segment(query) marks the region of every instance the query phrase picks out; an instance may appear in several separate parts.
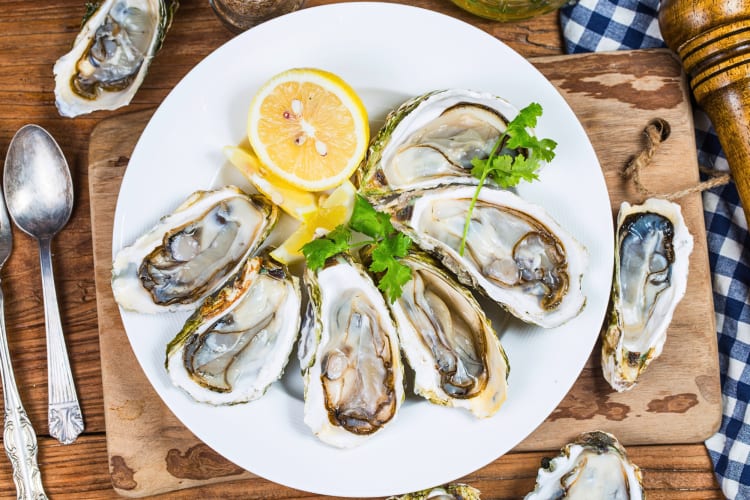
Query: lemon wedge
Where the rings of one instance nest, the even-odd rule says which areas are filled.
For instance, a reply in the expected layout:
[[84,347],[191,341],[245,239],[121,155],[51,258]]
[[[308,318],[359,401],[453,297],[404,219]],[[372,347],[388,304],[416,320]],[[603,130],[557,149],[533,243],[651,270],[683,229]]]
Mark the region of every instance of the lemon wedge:
[[224,152],[230,163],[240,170],[256,189],[287,213],[302,222],[306,213],[314,211],[318,209],[317,196],[311,192],[305,191],[290,185],[264,169],[257,157],[252,151],[241,146],[225,146]]
[[278,261],[287,265],[300,260],[304,257],[301,251],[302,246],[316,238],[326,234],[340,225],[348,222],[351,216],[355,201],[356,189],[350,181],[346,180],[325,199],[321,198],[322,202],[317,210],[306,213],[303,221],[299,228],[286,239],[281,245],[271,252],[271,256]]
[[337,75],[319,69],[299,68],[285,71],[275,76],[265,83],[252,100],[248,115],[248,137],[251,145],[261,162],[273,175],[298,188],[309,191],[322,191],[338,186],[350,177],[364,156],[369,142],[369,125],[366,110],[361,100],[349,85]]

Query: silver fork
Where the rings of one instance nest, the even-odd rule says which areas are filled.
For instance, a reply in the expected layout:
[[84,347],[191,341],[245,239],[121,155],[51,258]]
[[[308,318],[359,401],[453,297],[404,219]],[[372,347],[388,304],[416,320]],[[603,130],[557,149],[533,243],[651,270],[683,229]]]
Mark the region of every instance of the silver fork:
[[[37,461],[37,441],[35,432],[20,399],[13,372],[7,340],[4,313],[4,298],[0,279],[0,373],[2,380],[5,412],[3,442],[7,454],[12,464],[13,477],[16,487],[18,500],[38,500],[47,499],[41,480],[41,476]],[[3,196],[0,191],[0,271],[12,251],[12,236],[10,223]]]

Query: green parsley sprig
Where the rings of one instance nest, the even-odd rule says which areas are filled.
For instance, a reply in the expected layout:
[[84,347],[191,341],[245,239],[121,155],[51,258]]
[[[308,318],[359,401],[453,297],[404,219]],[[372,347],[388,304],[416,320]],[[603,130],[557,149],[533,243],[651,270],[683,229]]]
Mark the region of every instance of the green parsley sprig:
[[[323,267],[327,259],[339,253],[366,245],[373,245],[372,258],[369,270],[375,273],[382,273],[377,286],[392,303],[402,295],[402,288],[411,278],[411,270],[397,259],[405,256],[411,245],[411,239],[394,228],[388,215],[375,210],[363,196],[357,195],[351,218],[347,225],[340,225],[323,237],[307,243],[302,248],[308,267],[313,270]],[[370,240],[351,242],[354,231],[369,236]]]
[[[542,114],[542,106],[537,103],[531,103],[520,111],[516,117],[508,123],[506,130],[498,139],[494,145],[489,156],[485,159],[473,158],[471,162],[473,167],[471,172],[479,181],[469,206],[464,225],[462,237],[458,254],[463,255],[471,219],[480,191],[488,177],[501,187],[506,189],[517,185],[521,180],[532,181],[538,179],[537,171],[543,162],[550,162],[555,156],[554,150],[557,144],[554,140],[546,138],[540,139],[529,133],[528,129],[536,126],[537,120]],[[517,152],[519,149],[528,153]]]

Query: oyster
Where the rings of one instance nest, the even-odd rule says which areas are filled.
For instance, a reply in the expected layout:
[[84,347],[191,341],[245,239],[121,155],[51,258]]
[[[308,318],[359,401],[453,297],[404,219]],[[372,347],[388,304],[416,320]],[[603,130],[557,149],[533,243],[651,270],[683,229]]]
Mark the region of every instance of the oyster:
[[613,435],[599,431],[580,434],[572,443],[565,446],[557,458],[544,460],[538,474],[534,491],[526,495],[525,500],[555,500],[563,498],[571,500],[640,500],[644,497],[641,470],[628,459],[626,452]]
[[112,110],[128,104],[144,79],[151,61],[161,45],[178,4],[176,0],[103,0],[87,16],[70,52],[60,58],[54,66],[56,106],[62,116],[72,117],[102,109]]
[[274,381],[280,378],[287,363],[299,330],[301,297],[298,278],[291,275],[285,267],[267,257],[255,257],[247,260],[237,274],[227,281],[223,287],[208,297],[186,322],[182,329],[168,345],[165,365],[174,384],[184,390],[196,401],[218,405],[242,403],[258,399]]
[[436,255],[446,267],[456,274],[460,282],[480,290],[521,320],[547,328],[558,326],[578,315],[586,302],[580,286],[587,263],[587,251],[541,207],[526,201],[509,191],[485,187],[480,190],[469,228],[464,255],[458,254],[466,216],[475,188],[470,186],[449,186],[405,193],[379,208],[392,215],[393,223],[410,236],[423,249]]
[[506,130],[508,118],[515,116],[519,112],[506,101],[491,94],[461,89],[450,89],[427,93],[406,102],[389,114],[384,125],[372,142],[360,172],[359,186],[362,193],[370,198],[377,198],[392,191],[428,188],[443,184],[476,184],[478,180],[471,175],[471,159],[476,158],[487,158],[501,134]]
[[641,205],[633,206],[626,202],[622,203],[618,216],[615,249],[615,269],[608,325],[602,336],[602,368],[604,376],[614,389],[622,391],[632,388],[640,375],[653,360],[660,355],[675,308],[685,293],[688,273],[689,258],[693,245],[693,240],[684,222],[679,205],[665,200],[653,198]]
[[146,313],[155,313],[167,310],[191,309],[195,303],[219,287],[224,279],[235,271],[247,257],[257,250],[273,227],[278,217],[278,209],[262,196],[245,194],[236,187],[229,186],[213,191],[199,191],[194,193],[171,214],[162,218],[156,226],[136,240],[134,244],[119,251],[113,260],[112,287],[115,299],[125,309]]
[[309,302],[299,350],[299,355],[305,381],[304,421],[322,441],[337,447],[350,447],[358,445],[394,419],[404,398],[403,369],[398,348],[397,332],[383,297],[361,265],[352,261],[349,256],[341,255],[328,260],[326,266],[315,272],[306,269],[304,279],[309,292]]
[[411,493],[400,496],[394,496],[386,500],[480,500],[480,491],[477,489],[465,484],[449,484],[444,486],[426,489],[421,491]]
[[471,293],[440,267],[438,263],[423,253],[412,252],[398,261],[411,269],[412,279],[403,286],[401,297],[389,305],[397,324],[401,349],[415,373],[414,391],[434,403],[447,406],[467,408],[478,417],[489,417],[496,413],[506,398],[509,367],[507,357],[490,322]]

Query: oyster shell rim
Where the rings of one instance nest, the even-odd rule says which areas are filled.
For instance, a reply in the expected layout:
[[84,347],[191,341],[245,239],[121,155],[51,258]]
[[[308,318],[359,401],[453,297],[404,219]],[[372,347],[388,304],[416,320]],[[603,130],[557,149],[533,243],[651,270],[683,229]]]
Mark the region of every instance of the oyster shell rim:
[[[507,190],[485,186],[479,192],[476,200],[491,203],[503,202],[514,204],[514,208],[523,207],[520,211],[545,225],[563,243],[568,243],[570,248],[566,250],[566,259],[568,271],[568,291],[558,305],[546,315],[538,311],[521,308],[522,303],[508,303],[502,300],[506,293],[501,287],[495,287],[471,264],[463,265],[457,251],[430,236],[420,238],[408,221],[415,219],[414,208],[417,204],[426,204],[425,198],[431,195],[439,196],[449,191],[462,193],[462,197],[469,199],[473,196],[475,188],[471,186],[458,185],[403,192],[378,207],[391,214],[394,226],[409,235],[420,248],[433,255],[457,277],[458,281],[479,291],[521,320],[545,328],[553,328],[558,327],[580,315],[587,303],[587,298],[583,292],[583,277],[589,266],[589,251],[542,206],[531,202]],[[492,291],[493,287],[500,291],[496,297]],[[577,271],[570,272],[571,267]]]
[[366,434],[356,434],[331,423],[326,409],[324,392],[317,379],[322,378],[320,363],[320,351],[328,340],[325,336],[323,321],[328,310],[313,312],[306,330],[301,331],[299,344],[308,347],[308,338],[313,340],[312,350],[305,356],[299,355],[301,369],[304,381],[304,397],[303,420],[317,438],[326,444],[340,448],[349,448],[360,446],[375,435],[382,432],[394,422],[405,399],[404,366],[400,351],[397,327],[386,304],[386,299],[376,287],[366,270],[348,254],[343,253],[330,258],[324,267],[316,271],[306,269],[304,273],[304,283],[307,290],[310,307],[315,308],[315,300],[322,303],[319,274],[329,270],[331,266],[347,266],[359,276],[346,291],[362,285],[369,287],[365,294],[373,293],[376,307],[382,307],[386,313],[384,334],[388,336],[392,363],[391,368],[393,376],[395,407],[389,419],[373,432]]
[[[615,258],[613,266],[613,277],[610,303],[600,335],[601,341],[601,368],[603,376],[610,386],[618,392],[632,390],[638,383],[650,364],[660,356],[667,339],[668,330],[675,311],[685,294],[689,275],[690,256],[694,247],[694,239],[687,226],[682,213],[681,205],[664,199],[651,197],[641,203],[634,204],[624,201],[620,206],[615,227]],[[652,341],[649,351],[640,355],[637,367],[624,367],[628,361],[624,355],[632,353],[624,345],[624,335],[620,328],[620,315],[617,308],[620,301],[620,289],[617,270],[620,262],[620,255],[618,244],[620,240],[619,229],[627,217],[633,214],[647,212],[656,213],[669,219],[673,226],[673,235],[672,242],[675,259],[670,272],[674,277],[671,300],[666,306],[665,316],[655,325],[649,325],[656,329],[649,336]]]
[[[537,498],[537,496],[545,491],[543,482],[549,480],[556,480],[561,483],[567,472],[558,468],[568,460],[575,460],[587,450],[594,450],[597,454],[614,453],[632,469],[627,472],[629,500],[642,500],[645,496],[643,484],[643,474],[641,468],[632,462],[630,460],[625,449],[619,441],[613,434],[599,430],[581,432],[572,440],[563,446],[555,457],[542,460],[542,465],[538,470],[536,478],[535,488],[525,496],[523,500],[548,500],[548,496]],[[635,479],[638,487],[633,486],[631,479]],[[634,497],[629,494],[634,491],[639,495]]]
[[[414,374],[413,392],[433,404],[456,408],[463,408],[478,418],[490,418],[499,411],[507,399],[509,390],[508,381],[511,369],[507,354],[492,323],[470,290],[458,280],[436,260],[424,252],[413,250],[400,260],[412,261],[419,267],[429,269],[449,286],[456,284],[455,292],[466,299],[466,303],[471,310],[479,312],[477,319],[485,336],[489,336],[489,342],[484,346],[489,352],[484,357],[485,362],[500,362],[503,366],[494,366],[489,369],[487,384],[479,393],[469,398],[454,398],[447,394],[439,385],[430,388],[421,381],[426,377],[437,373],[431,370],[426,374],[416,364],[423,364],[422,360],[413,358],[421,353],[429,356],[428,349],[422,345],[412,325],[405,327],[401,324],[402,317],[409,321],[398,299],[388,306],[396,324],[400,348],[404,363],[409,366]],[[501,400],[490,402],[493,406],[488,409],[482,406],[488,396],[501,395]],[[484,392],[493,390],[498,389],[494,394]],[[414,267],[406,263],[413,271]],[[501,380],[495,380],[499,374]],[[405,341],[407,334],[409,339]]]
[[84,43],[95,33],[98,26],[106,17],[110,9],[119,0],[104,0],[92,10],[87,10],[83,15],[81,28],[73,42],[70,50],[58,58],[53,66],[55,105],[61,116],[71,118],[101,110],[113,110],[128,105],[140,87],[147,74],[152,60],[161,48],[179,5],[179,0],[146,0],[155,4],[157,18],[153,37],[143,61],[134,78],[126,88],[120,91],[112,92],[107,91],[93,99],[87,99],[70,90],[71,72],[88,48],[88,43]]
[[[301,296],[299,278],[288,272],[285,267],[279,264],[266,255],[246,258],[237,272],[224,281],[223,286],[206,297],[199,306],[187,319],[181,330],[166,344],[164,366],[172,383],[197,403],[217,406],[243,404],[254,401],[263,396],[268,389],[282,377],[288,365],[293,348],[299,336]],[[206,322],[220,318],[237,307],[258,278],[262,277],[264,273],[270,274],[269,269],[272,265],[274,269],[283,269],[284,275],[283,280],[290,293],[283,305],[285,310],[291,308],[299,313],[285,327],[292,329],[279,334],[279,351],[270,368],[265,364],[260,376],[262,385],[255,384],[249,393],[244,385],[239,391],[218,392],[200,384],[187,375],[181,355],[183,346],[188,339],[196,334]],[[180,374],[171,371],[176,368]],[[267,373],[271,367],[273,373]],[[173,362],[178,366],[173,369]],[[207,316],[200,317],[205,312]],[[199,399],[199,395],[206,398]],[[240,399],[236,398],[239,392]]]
[[[173,210],[163,215],[147,230],[139,235],[136,239],[113,254],[111,268],[110,287],[115,301],[120,308],[139,313],[159,313],[167,311],[189,310],[206,297],[222,286],[225,280],[236,273],[243,265],[246,258],[260,248],[277,223],[280,209],[261,195],[247,193],[232,184],[211,190],[199,190],[192,193]],[[139,277],[128,274],[132,257],[142,258],[154,249],[158,247],[166,230],[186,218],[185,212],[198,205],[216,198],[220,200],[235,196],[248,198],[248,200],[266,215],[266,222],[260,230],[256,241],[252,242],[240,259],[219,279],[200,296],[189,302],[178,302],[171,304],[159,304],[153,301],[150,294],[141,284]]]
[[[393,189],[387,186],[387,180],[378,178],[382,175],[381,162],[391,146],[393,136],[400,128],[410,126],[412,121],[419,120],[411,113],[417,113],[422,108],[432,105],[432,100],[444,100],[459,97],[455,104],[473,104],[482,107],[489,107],[507,122],[517,115],[520,110],[504,98],[487,91],[479,91],[466,88],[445,88],[433,90],[411,98],[389,112],[383,125],[372,139],[365,156],[356,172],[356,184],[363,195],[370,199],[390,198],[409,191],[420,189],[438,188],[453,184],[477,184],[477,180],[471,175],[463,177],[450,177],[444,180],[423,181],[423,185],[397,188]],[[396,143],[397,147],[410,136],[408,132],[402,132],[401,143]],[[492,101],[493,107],[485,103]],[[488,185],[492,185],[492,180],[488,180]]]

